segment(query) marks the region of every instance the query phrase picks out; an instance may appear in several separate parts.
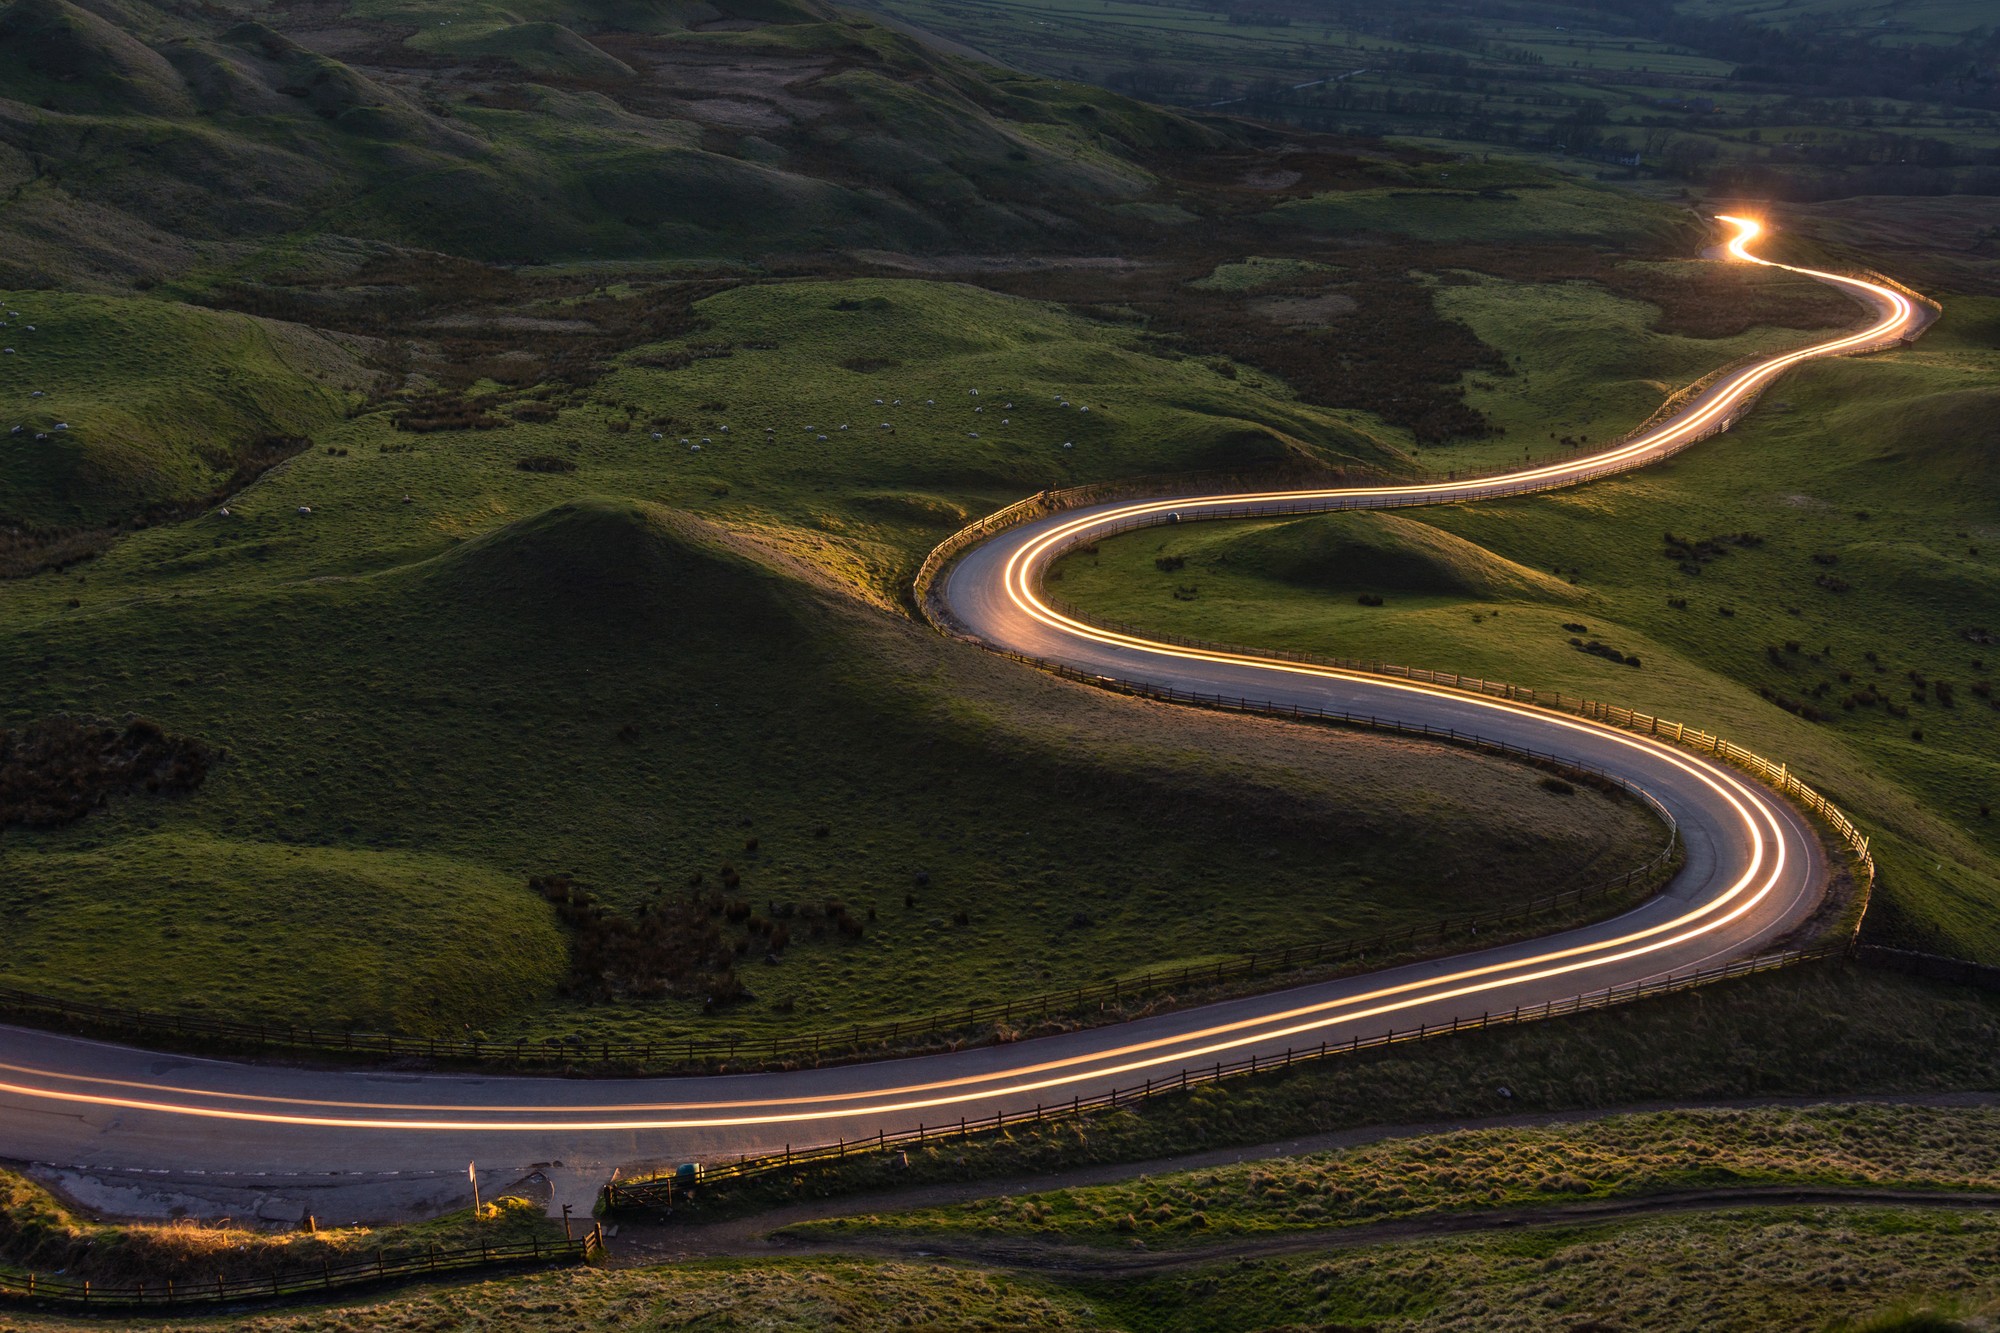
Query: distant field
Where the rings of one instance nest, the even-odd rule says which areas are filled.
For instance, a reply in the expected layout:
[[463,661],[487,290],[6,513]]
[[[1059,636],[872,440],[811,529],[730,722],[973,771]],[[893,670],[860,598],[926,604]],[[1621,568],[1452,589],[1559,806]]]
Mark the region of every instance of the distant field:
[[[2000,893],[2000,835],[1985,811],[2000,791],[2000,719],[1989,696],[2000,662],[1987,645],[2000,608],[1988,563],[1996,551],[1985,479],[1975,459],[1992,430],[1992,302],[1962,297],[1915,350],[1795,371],[1741,427],[1671,463],[1582,489],[1503,503],[1133,534],[1065,562],[1057,589],[1065,598],[1123,620],[1206,637],[1441,667],[1612,700],[1700,724],[1792,762],[1872,828],[1884,876],[1876,928],[1910,944],[1989,959],[2000,958],[1989,906]],[[1598,642],[1642,662],[1638,668],[1579,651],[1572,643]],[[1382,608],[1356,605],[1362,592],[1385,596]],[[1186,562],[1170,574],[1153,563],[1169,556]]]
[[[1797,199],[1992,191],[1991,153],[2000,143],[2000,120],[1981,92],[1946,72],[1991,63],[1990,13],[1972,0],[1803,0],[1684,0],[1640,9],[1566,4],[1500,11],[1450,0],[1418,0],[1387,10],[1330,10],[1287,0],[1224,11],[1190,0],[1036,0],[1032,3],[969,4],[959,0],[871,0],[871,7],[1037,73],[1089,81],[1180,107],[1282,121],[1320,131],[1389,136],[1454,152],[1531,152],[1573,174],[1631,182],[1665,193],[1686,186]],[[1896,144],[1886,157],[1867,145]]]

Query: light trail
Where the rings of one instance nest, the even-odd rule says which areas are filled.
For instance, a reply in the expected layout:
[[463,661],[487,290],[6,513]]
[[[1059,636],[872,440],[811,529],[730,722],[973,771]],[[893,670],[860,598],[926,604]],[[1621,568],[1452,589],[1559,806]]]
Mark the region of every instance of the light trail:
[[[848,1067],[873,1085],[839,1089],[815,1086],[808,1073],[747,1076],[750,1082],[801,1080],[794,1095],[682,1099],[674,1097],[575,1104],[461,1101],[357,1101],[338,1097],[269,1095],[0,1063],[0,1094],[73,1107],[307,1129],[548,1134],[771,1127],[991,1104],[1149,1071],[1183,1070],[1215,1058],[1461,999],[1530,994],[1536,984],[1574,977],[1584,988],[1623,985],[1689,962],[1674,951],[1713,938],[1720,953],[1752,947],[1759,937],[1726,933],[1753,924],[1760,909],[1775,922],[1807,891],[1792,845],[1809,846],[1800,821],[1776,796],[1725,766],[1655,740],[1552,711],[1442,687],[1248,654],[1178,647],[1092,626],[1051,608],[1039,593],[1040,576],[1065,549],[1109,530],[1261,506],[1398,507],[1524,493],[1591,480],[1666,456],[1711,431],[1783,371],[1805,360],[1878,346],[1909,332],[1922,319],[1916,303],[1890,287],[1858,278],[1775,264],[1747,250],[1762,228],[1753,219],[1724,217],[1737,231],[1724,248],[1734,260],[1790,269],[1850,291],[1884,313],[1859,331],[1754,363],[1722,377],[1668,421],[1602,453],[1494,477],[1390,487],[1235,494],[1117,504],[1039,526],[1009,555],[999,573],[1003,602],[1013,613],[1070,643],[1111,649],[1184,674],[1189,665],[1255,670],[1273,681],[1323,681],[1362,688],[1422,709],[1440,702],[1626,756],[1628,773],[1674,778],[1741,840],[1743,852],[1717,889],[1665,920],[1621,929],[1626,918],[1553,936],[1540,951],[1479,961],[1304,1004],[1279,992],[1271,1010],[1137,1040],[1119,1040],[1120,1028],[1096,1030],[1112,1044],[1071,1054],[1036,1057],[1037,1042],[1021,1043],[1018,1063],[951,1077],[906,1079],[910,1061]],[[551,1102],[565,1089],[603,1086],[550,1080]],[[700,1080],[668,1080],[669,1089],[717,1086]]]

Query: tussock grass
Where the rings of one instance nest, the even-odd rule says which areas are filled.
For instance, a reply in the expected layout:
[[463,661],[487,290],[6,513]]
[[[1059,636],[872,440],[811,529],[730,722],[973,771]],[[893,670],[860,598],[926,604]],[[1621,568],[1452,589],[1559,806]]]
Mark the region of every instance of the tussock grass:
[[830,1198],[939,1181],[991,1180],[1100,1163],[1151,1161],[1185,1153],[1369,1125],[1412,1124],[1548,1110],[1592,1109],[1648,1102],[2000,1088],[2000,1003],[1983,994],[1925,985],[1894,976],[1833,966],[1771,975],[1585,1016],[1479,1033],[1217,1085],[1110,1114],[1010,1130],[1006,1134],[918,1148],[904,1155],[867,1155],[784,1179],[709,1187],[697,1207],[713,1215],[750,1211],[800,1198]]
[[486,1243],[500,1245],[562,1239],[561,1224],[546,1217],[540,1202],[506,1194],[484,1202],[478,1216],[469,1209],[422,1223],[277,1232],[240,1226],[229,1222],[105,1223],[82,1218],[34,1181],[10,1171],[0,1171],[0,1263],[12,1269],[61,1274],[68,1280],[108,1285],[238,1279],[294,1272],[333,1262],[382,1255],[386,1260]]
[[[1256,1329],[1383,1327],[1420,1333],[1540,1333],[1552,1325],[1615,1327],[1635,1317],[1663,1333],[1760,1326],[1925,1331],[1983,1329],[2000,1306],[1991,1263],[2000,1223],[1951,1209],[1748,1209],[1611,1224],[1385,1244],[1336,1254],[1262,1257],[1127,1276],[995,1267],[974,1262],[826,1257],[687,1260],[634,1270],[574,1269],[292,1312],[175,1320],[164,1327],[196,1331],[251,1328],[260,1333],[413,1333],[440,1328],[503,1327],[530,1332],[628,1327],[637,1312],[666,1326],[739,1326],[788,1332],[829,1327],[1013,1328],[1148,1333],[1244,1333]],[[14,1320],[25,1331],[88,1326],[36,1314]]]
[[2000,1109],[1891,1107],[1863,1104],[1800,1109],[1694,1110],[1610,1117],[1581,1124],[1482,1130],[1386,1142],[1337,1152],[1152,1177],[1140,1182],[976,1201],[952,1208],[853,1217],[797,1225],[787,1233],[810,1237],[896,1232],[1045,1236],[1110,1241],[1136,1234],[1191,1243],[1207,1238],[1345,1226],[1454,1211],[1641,1196],[1677,1190],[1760,1185],[1992,1189],[2000,1185]]

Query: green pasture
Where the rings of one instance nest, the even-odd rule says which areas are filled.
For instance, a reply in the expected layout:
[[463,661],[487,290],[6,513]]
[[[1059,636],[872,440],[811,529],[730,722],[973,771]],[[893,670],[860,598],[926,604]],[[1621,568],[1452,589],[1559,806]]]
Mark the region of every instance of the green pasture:
[[[741,286],[701,303],[701,332],[631,353],[587,391],[514,394],[479,385],[493,429],[398,431],[394,399],[320,430],[311,446],[215,511],[127,535],[97,560],[9,585],[0,650],[9,725],[54,713],[149,716],[225,751],[204,789],[186,801],[135,797],[69,828],[0,839],[0,898],[15,923],[9,985],[236,1017],[335,1019],[405,1031],[619,1035],[806,1030],[1046,989],[1230,952],[1251,941],[1361,934],[1608,878],[1651,855],[1658,834],[1639,812],[1586,794],[1557,821],[1533,774],[1489,761],[1122,704],[950,646],[887,609],[924,550],[973,515],[1045,486],[1123,474],[1252,465],[1300,455],[1364,467],[1397,455],[1263,377],[1152,354],[1130,333],[1040,304],[940,282],[876,280]],[[800,930],[779,963],[743,955],[752,1001],[705,1020],[693,998],[578,1008],[560,999],[565,941],[527,877],[569,871],[626,912],[724,877],[759,911],[839,900],[868,925],[858,941]]]
[[[2000,838],[1984,810],[1995,797],[2000,721],[1989,697],[1999,582],[1988,570],[1997,537],[1983,464],[1993,429],[1993,303],[1964,297],[1914,350],[1805,367],[1774,387],[1749,420],[1673,462],[1580,489],[1492,504],[1130,534],[1063,565],[1061,595],[1117,619],[1199,636],[1443,668],[1622,703],[1710,729],[1796,766],[1874,833],[1884,872],[1880,925],[1904,942],[1975,957],[2000,957],[1991,919]],[[1578,650],[1572,638],[1640,658],[1638,668]],[[1515,570],[1557,578],[1574,595],[1557,598]],[[1509,573],[1476,581],[1451,575],[1453,564]],[[1382,607],[1357,605],[1363,592],[1385,598]],[[1172,556],[1185,562],[1169,574],[1155,564]]]

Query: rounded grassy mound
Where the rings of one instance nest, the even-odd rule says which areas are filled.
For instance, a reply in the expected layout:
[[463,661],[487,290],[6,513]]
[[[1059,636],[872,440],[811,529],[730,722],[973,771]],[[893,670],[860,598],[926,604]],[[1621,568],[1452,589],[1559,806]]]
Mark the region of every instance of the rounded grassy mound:
[[1562,581],[1496,555],[1480,546],[1426,524],[1384,513],[1356,512],[1325,515],[1231,532],[1206,544],[1193,558],[1299,586],[1383,593],[1573,602],[1582,595]]
[[784,628],[774,577],[732,549],[724,535],[685,515],[636,500],[591,496],[568,501],[501,527],[418,567],[427,593],[457,618],[471,618],[488,628],[514,623],[539,631],[624,638],[666,634],[682,643],[711,634],[752,641]]

